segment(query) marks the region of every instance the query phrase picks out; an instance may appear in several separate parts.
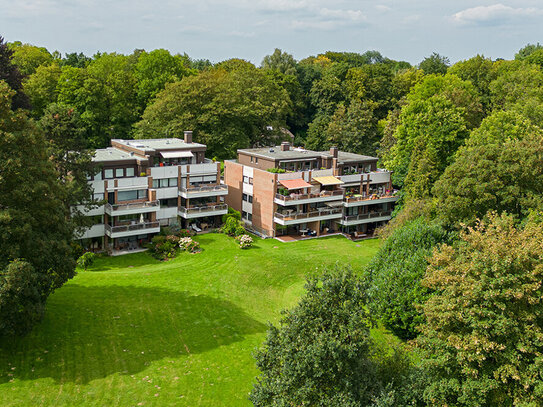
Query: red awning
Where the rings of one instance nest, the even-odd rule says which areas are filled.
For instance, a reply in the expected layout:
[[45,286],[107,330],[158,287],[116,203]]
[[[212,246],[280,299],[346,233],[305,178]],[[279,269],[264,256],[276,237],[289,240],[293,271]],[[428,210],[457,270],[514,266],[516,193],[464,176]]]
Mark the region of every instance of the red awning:
[[311,184],[307,183],[307,182],[300,178],[299,179],[283,180],[279,180],[280,185],[281,184],[289,190],[293,190],[306,188],[311,187]]

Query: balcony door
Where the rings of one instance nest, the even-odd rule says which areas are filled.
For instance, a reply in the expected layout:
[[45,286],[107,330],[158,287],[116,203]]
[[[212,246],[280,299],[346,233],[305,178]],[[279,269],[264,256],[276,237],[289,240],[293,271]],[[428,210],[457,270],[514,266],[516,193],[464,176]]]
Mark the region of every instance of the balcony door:
[[109,192],[108,195],[108,203],[112,205],[115,204],[115,193],[113,192]]

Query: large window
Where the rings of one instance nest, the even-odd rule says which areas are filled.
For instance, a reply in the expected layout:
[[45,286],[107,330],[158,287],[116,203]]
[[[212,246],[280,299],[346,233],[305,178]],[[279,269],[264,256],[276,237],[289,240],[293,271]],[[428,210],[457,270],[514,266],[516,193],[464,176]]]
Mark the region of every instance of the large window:
[[106,179],[110,179],[113,178],[113,169],[105,169],[104,172],[104,176]]
[[122,168],[118,168],[116,169],[115,170],[115,177],[117,178],[124,177],[124,169]]
[[117,195],[117,199],[119,202],[143,199],[147,198],[147,190],[143,189],[144,190],[141,190],[119,191]]
[[126,168],[126,177],[132,177],[134,176],[135,172],[134,168]]
[[173,187],[177,187],[178,183],[178,179],[176,178],[168,178],[164,179],[154,179],[153,182],[153,188],[162,188]]

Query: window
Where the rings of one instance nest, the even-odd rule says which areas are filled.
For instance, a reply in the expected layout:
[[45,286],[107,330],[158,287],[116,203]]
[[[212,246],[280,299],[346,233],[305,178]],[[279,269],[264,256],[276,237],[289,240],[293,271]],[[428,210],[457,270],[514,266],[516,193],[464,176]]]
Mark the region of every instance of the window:
[[102,180],[102,171],[98,171],[94,176],[94,180]]
[[252,214],[248,213],[244,211],[242,211],[242,219],[250,221],[252,221]]
[[254,159],[251,155],[250,160],[251,164],[254,160]]
[[251,203],[253,202],[253,197],[254,196],[250,195],[244,193],[242,196],[243,201]]
[[258,157],[255,157],[255,163],[258,163]]
[[126,177],[133,177],[135,175],[135,171],[134,168],[126,168]]
[[177,182],[177,178],[168,178],[166,179],[154,179],[153,182],[153,188],[159,188],[176,187],[178,183]]
[[110,179],[113,178],[113,169],[107,169],[105,170],[104,171],[104,176],[106,179]]
[[117,195],[117,200],[121,202],[141,199],[145,199],[147,196],[147,190],[143,189],[143,190],[120,191],[119,191]]
[[251,177],[244,176],[243,179],[243,183],[250,184],[252,185],[253,183],[253,178]]
[[115,177],[123,177],[124,175],[124,169],[122,168],[118,168],[116,169],[115,170]]
[[248,202],[251,203],[253,202],[253,197],[254,196],[250,195],[248,197]]
[[101,201],[104,200],[104,194],[102,193],[97,193],[93,194],[93,200],[97,201]]
[[242,199],[244,201],[248,201],[248,195],[244,193],[243,192]]

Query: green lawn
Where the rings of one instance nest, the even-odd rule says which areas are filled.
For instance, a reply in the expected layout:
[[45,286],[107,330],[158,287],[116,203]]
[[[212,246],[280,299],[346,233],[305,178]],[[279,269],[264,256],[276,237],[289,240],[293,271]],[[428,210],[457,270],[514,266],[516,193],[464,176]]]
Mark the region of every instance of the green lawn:
[[145,253],[98,259],[92,270],[82,272],[49,298],[44,320],[25,339],[0,342],[0,406],[54,406],[75,405],[111,406],[164,405],[199,406],[248,406],[247,396],[257,373],[251,352],[264,341],[268,321],[277,322],[282,309],[293,306],[303,291],[304,275],[316,272],[317,267],[337,263],[350,264],[357,270],[374,255],[379,245],[378,239],[354,243],[340,236],[283,244],[273,239],[256,241],[256,247],[241,251],[233,239],[219,234],[198,235],[203,251],[198,254],[183,253],[174,261],[158,262]]

